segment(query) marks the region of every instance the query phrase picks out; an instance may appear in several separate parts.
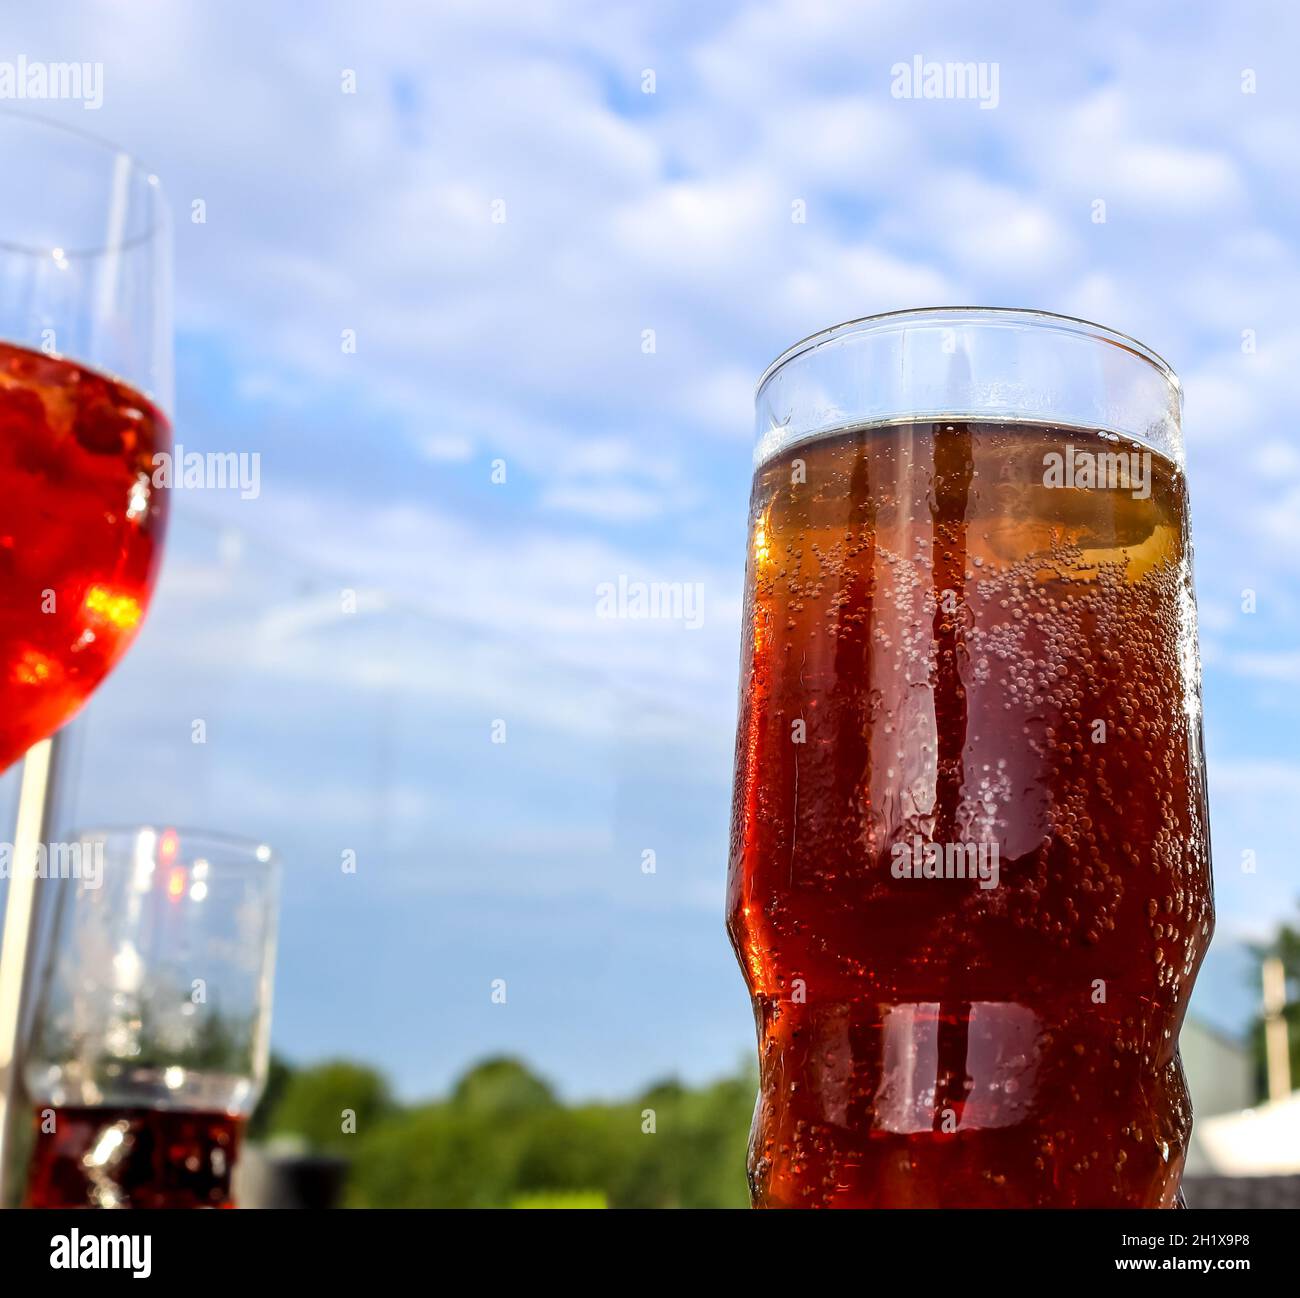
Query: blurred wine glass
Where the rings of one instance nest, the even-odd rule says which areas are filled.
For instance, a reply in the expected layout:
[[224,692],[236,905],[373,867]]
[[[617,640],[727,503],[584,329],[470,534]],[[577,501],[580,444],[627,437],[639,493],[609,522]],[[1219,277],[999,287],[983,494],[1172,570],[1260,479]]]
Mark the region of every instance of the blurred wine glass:
[[157,179],[126,153],[95,138],[30,117],[0,112],[0,149],[6,163],[6,200],[0,218],[0,496],[6,504],[0,516],[0,771],[69,719],[123,654],[140,626],[153,587],[166,520],[166,492],[154,486],[159,456],[169,455],[172,363],[170,218]]
[[241,1130],[263,1090],[267,1070],[279,865],[268,846],[221,835],[143,827],[82,831],[65,847],[71,881],[60,889],[31,1025],[24,1081],[35,1110],[35,1144],[27,1181],[26,1204],[33,1207],[228,1207]]

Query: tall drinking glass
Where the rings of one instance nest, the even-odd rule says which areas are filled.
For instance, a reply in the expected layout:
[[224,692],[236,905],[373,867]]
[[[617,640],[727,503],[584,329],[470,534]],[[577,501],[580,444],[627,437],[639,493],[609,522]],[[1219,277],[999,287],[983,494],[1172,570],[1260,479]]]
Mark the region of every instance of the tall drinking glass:
[[170,223],[157,178],[119,149],[89,136],[30,117],[0,111],[0,151],[7,181],[0,216],[0,606],[0,772],[67,720],[123,654],[140,624],[152,590],[166,518],[166,493],[153,487],[156,453],[169,452],[172,367]]
[[267,846],[211,834],[142,828],[83,832],[70,844],[69,880],[61,884],[26,1057],[25,1083],[34,1105],[35,1143],[25,1201],[30,1207],[227,1207],[241,1129],[264,1087],[268,1056],[278,881],[278,864]]
[[748,1169],[755,1204],[765,1206],[1175,1206],[1191,1121],[1177,1038],[1213,923],[1196,622],[1177,380],[1167,364],[1138,342],[1097,325],[1045,313],[971,308],[902,312],[841,325],[799,343],[768,368],[759,385],[727,925],[755,1005],[761,1077]]

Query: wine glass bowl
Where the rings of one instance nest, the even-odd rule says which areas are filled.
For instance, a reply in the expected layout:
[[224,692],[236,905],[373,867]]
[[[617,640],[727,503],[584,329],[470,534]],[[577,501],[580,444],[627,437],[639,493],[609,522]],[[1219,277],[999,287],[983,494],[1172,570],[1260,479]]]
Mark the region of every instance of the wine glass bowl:
[[123,151],[96,138],[28,116],[0,112],[0,143],[10,184],[0,225],[0,526],[0,771],[69,719],[124,653],[141,622],[153,587],[168,510],[157,470],[172,448],[167,410],[171,403],[170,219],[157,178]]

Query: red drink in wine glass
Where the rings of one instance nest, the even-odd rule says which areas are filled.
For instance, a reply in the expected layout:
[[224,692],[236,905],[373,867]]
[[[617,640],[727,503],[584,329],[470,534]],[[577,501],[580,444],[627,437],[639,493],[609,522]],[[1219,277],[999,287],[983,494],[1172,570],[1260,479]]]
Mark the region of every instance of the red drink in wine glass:
[[140,625],[154,582],[166,518],[167,493],[153,485],[156,454],[170,452],[170,427],[159,408],[130,387],[72,362],[0,342],[0,550],[0,771],[69,718],[125,652]]

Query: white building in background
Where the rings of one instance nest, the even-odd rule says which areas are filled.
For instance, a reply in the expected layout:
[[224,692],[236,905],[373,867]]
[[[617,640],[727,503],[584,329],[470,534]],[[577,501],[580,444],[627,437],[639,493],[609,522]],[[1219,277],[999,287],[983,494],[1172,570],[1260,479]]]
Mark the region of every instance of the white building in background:
[[1248,1046],[1197,1019],[1188,1018],[1180,1034],[1180,1050],[1191,1094],[1194,1116],[1193,1134],[1184,1172],[1189,1176],[1268,1176],[1300,1173],[1300,1091],[1276,1102],[1255,1102],[1254,1060]]
[[1185,1021],[1179,1039],[1180,1053],[1191,1093],[1196,1120],[1249,1107],[1257,1097],[1253,1058],[1248,1044],[1190,1014]]

